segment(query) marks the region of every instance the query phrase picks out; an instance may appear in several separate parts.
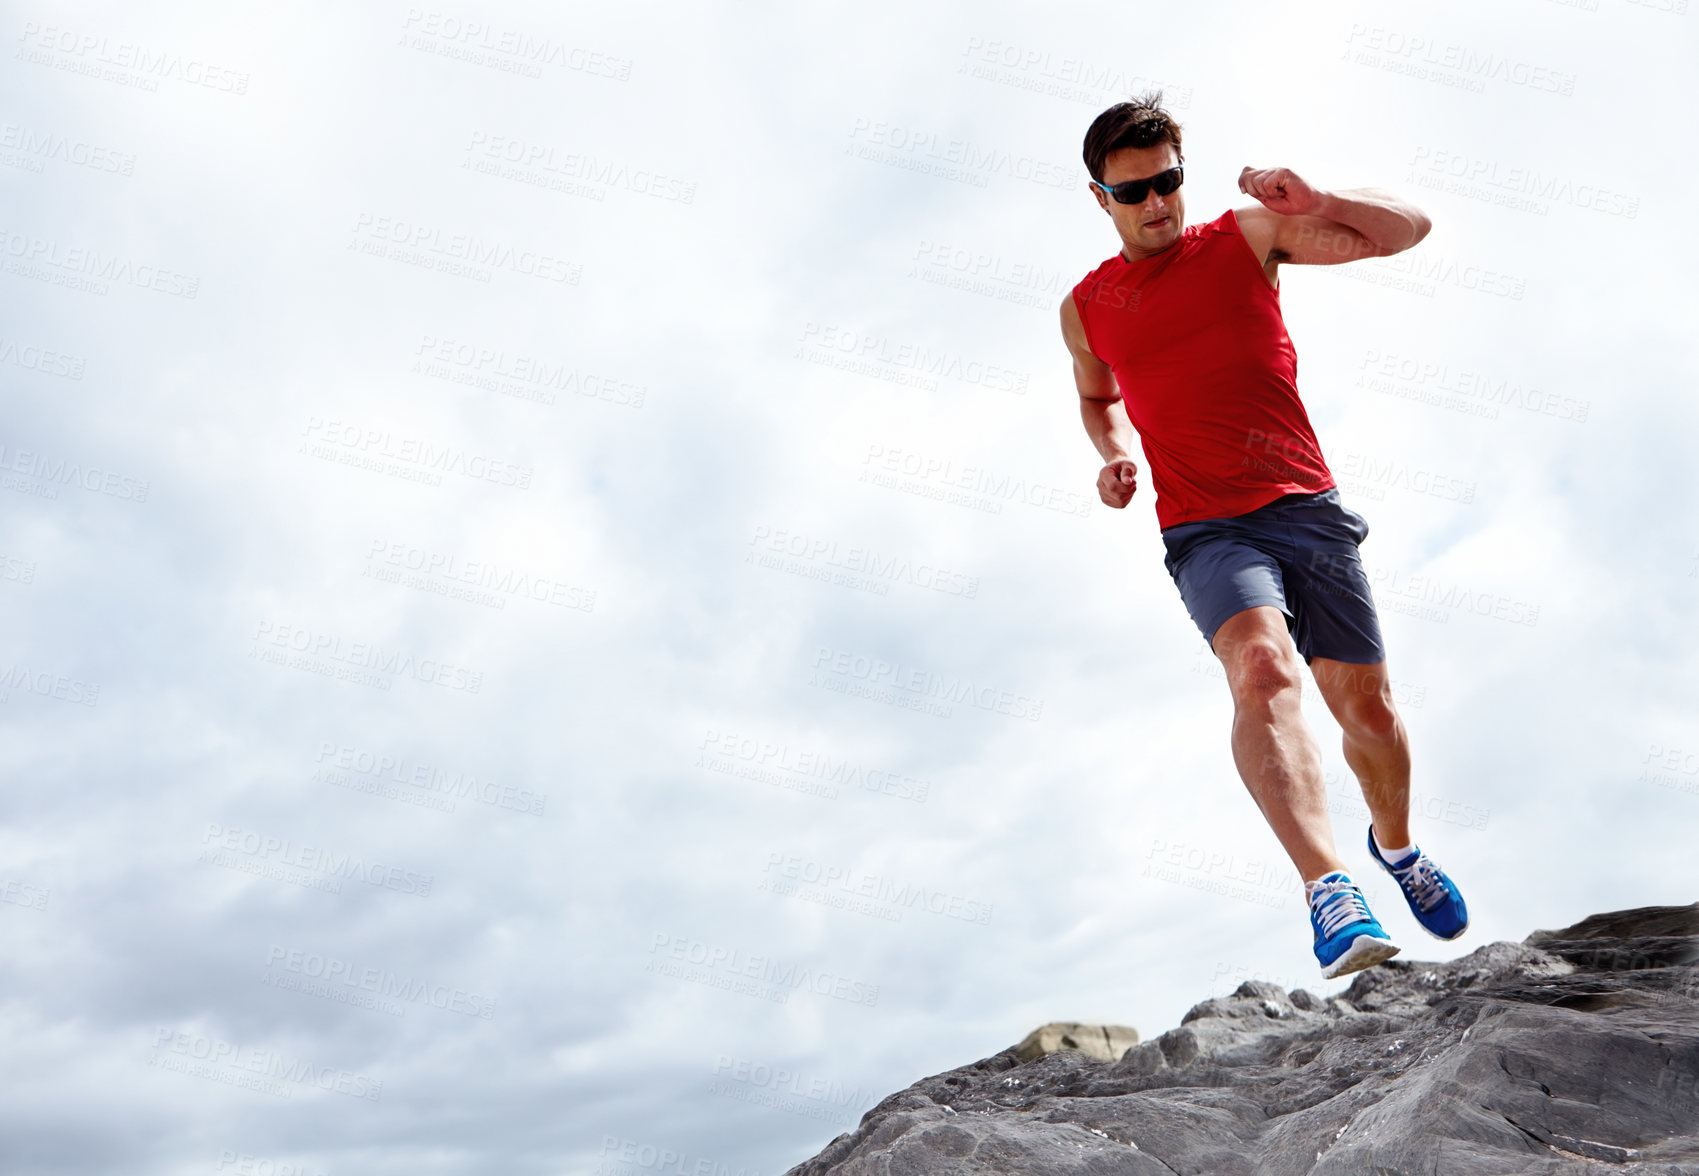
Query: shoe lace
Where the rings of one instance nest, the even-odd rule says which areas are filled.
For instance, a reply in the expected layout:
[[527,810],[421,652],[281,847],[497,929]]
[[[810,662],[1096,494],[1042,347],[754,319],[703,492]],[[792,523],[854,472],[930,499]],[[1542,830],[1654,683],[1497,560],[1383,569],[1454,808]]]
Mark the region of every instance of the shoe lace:
[[1324,936],[1330,936],[1344,926],[1373,918],[1357,885],[1348,881],[1336,880],[1319,884],[1313,897],[1314,907]]
[[1437,866],[1423,852],[1418,852],[1414,861],[1409,865],[1392,871],[1399,880],[1415,897],[1418,904],[1423,911],[1431,910],[1446,898],[1446,889]]

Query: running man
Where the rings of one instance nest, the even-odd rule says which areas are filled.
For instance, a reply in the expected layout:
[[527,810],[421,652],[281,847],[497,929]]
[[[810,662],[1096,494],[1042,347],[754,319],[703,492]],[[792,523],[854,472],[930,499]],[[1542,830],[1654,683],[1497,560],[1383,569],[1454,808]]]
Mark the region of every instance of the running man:
[[1230,740],[1238,772],[1305,883],[1318,962],[1326,979],[1368,967],[1399,953],[1334,850],[1318,745],[1300,711],[1300,654],[1343,733],[1344,758],[1359,780],[1371,817],[1367,842],[1371,858],[1396,879],[1417,922],[1438,939],[1456,939],[1469,923],[1457,885],[1411,839],[1409,825],[1410,756],[1405,728],[1394,706],[1378,619],[1357,549],[1369,532],[1367,520],[1343,504],[1295,385],[1296,355],[1280,310],[1277,269],[1280,264],[1335,264],[1398,253],[1420,242],[1431,226],[1424,213],[1381,189],[1322,191],[1286,168],[1243,168],[1237,186],[1257,202],[1192,227],[1185,223],[1181,132],[1154,92],[1103,111],[1084,136],[1084,158],[1096,202],[1110,217],[1123,247],[1075,286],[1060,308],[1086,430],[1105,463],[1096,482],[1108,506],[1124,509],[1137,489],[1138,465],[1128,456],[1136,434],[1150,471],[1168,568],[1187,610],[1222,665],[1235,707]]

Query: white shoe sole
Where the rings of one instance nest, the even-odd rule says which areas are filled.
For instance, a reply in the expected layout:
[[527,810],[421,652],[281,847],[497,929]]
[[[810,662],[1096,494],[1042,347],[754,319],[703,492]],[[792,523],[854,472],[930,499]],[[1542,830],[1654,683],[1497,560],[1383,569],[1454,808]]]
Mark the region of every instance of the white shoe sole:
[[1452,936],[1441,936],[1429,929],[1417,919],[1418,925],[1433,938],[1446,942],[1452,942],[1462,937],[1467,931],[1469,926],[1467,919],[1462,926]]
[[1397,955],[1402,949],[1390,940],[1361,934],[1344,953],[1331,964],[1322,967],[1321,976],[1328,979],[1364,969]]

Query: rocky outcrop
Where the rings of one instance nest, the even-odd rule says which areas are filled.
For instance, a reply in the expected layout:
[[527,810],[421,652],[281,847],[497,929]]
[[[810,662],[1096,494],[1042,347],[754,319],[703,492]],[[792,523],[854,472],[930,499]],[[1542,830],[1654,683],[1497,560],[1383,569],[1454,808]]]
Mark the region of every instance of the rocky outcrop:
[[1521,943],[1497,942],[1443,964],[1395,958],[1357,974],[1347,991],[1329,1000],[1255,980],[1190,1009],[1178,1026],[1106,1062],[1069,1048],[1022,1062],[1015,1047],[918,1082],[869,1109],[859,1124],[786,1176],[919,1176],[1018,1173],[1024,1176],[1484,1176],[1634,1173],[1638,1176],[1699,1176],[1699,908],[1698,904],[1605,912],[1558,931],[1537,931]]
[[1128,1048],[1139,1043],[1140,1038],[1136,1029],[1127,1026],[1091,1024],[1072,1022],[1054,1022],[1034,1030],[1013,1049],[1018,1061],[1027,1062],[1066,1049],[1076,1050],[1099,1061],[1112,1062],[1118,1060]]

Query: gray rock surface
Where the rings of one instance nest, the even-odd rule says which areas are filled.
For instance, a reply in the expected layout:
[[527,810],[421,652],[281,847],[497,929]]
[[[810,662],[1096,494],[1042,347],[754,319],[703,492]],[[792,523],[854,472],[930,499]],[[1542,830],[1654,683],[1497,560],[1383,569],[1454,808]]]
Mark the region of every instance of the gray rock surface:
[[1699,904],[1605,912],[1558,931],[1536,931],[1522,943],[1495,942],[1445,964],[1396,958],[1359,973],[1344,994],[1329,1000],[1257,980],[1191,1008],[1178,1026],[1106,1063],[1069,1049],[1022,1062],[1013,1046],[890,1095],[790,1176],[971,1176],[986,1174],[1129,1176],[1475,1176],[1634,1173],[1638,1176],[1699,1176]]

